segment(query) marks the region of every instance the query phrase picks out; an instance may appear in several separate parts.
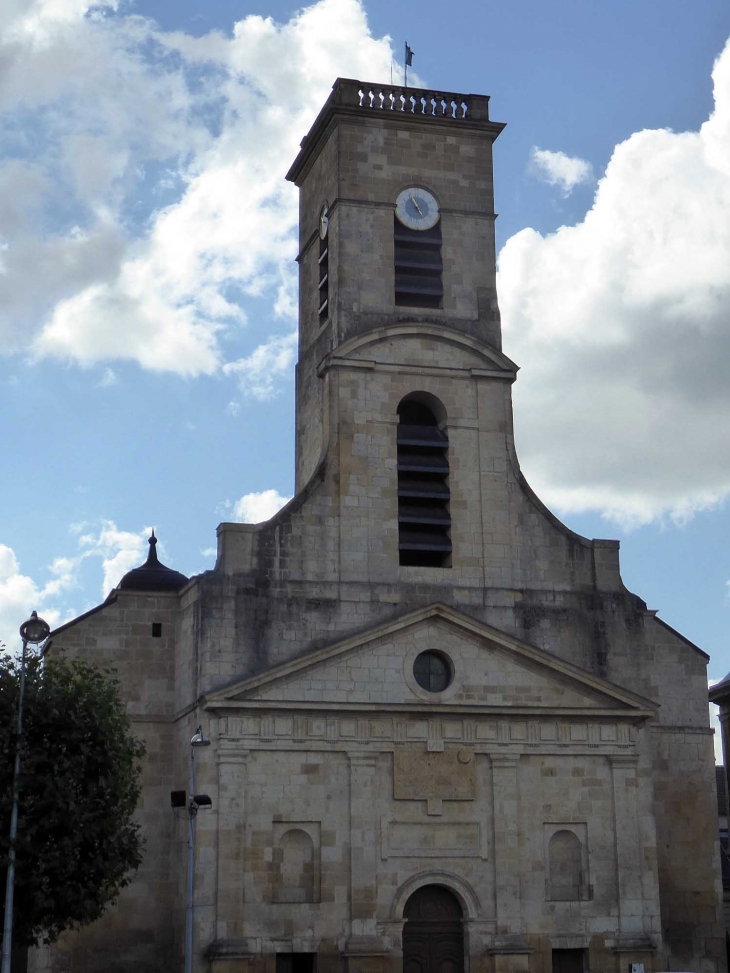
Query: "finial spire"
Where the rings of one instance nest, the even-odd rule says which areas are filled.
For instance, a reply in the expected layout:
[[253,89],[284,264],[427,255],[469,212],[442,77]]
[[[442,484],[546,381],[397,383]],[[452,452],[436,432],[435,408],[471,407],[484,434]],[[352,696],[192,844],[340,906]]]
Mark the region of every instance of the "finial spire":
[[154,528],[152,528],[151,536],[149,537],[148,542],[150,546],[146,564],[153,564],[158,563],[157,552],[156,554],[157,537],[156,539]]

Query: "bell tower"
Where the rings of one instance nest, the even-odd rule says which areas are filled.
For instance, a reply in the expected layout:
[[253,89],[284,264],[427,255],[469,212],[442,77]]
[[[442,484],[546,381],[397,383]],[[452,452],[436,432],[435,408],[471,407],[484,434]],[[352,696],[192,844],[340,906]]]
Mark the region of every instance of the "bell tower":
[[475,339],[499,352],[501,345],[499,313],[496,300],[492,144],[505,125],[489,120],[488,97],[338,79],[286,177],[300,188],[300,330],[297,375],[297,489],[303,487],[315,469],[326,440],[325,388],[318,370],[323,360],[355,336],[404,322],[430,323]]

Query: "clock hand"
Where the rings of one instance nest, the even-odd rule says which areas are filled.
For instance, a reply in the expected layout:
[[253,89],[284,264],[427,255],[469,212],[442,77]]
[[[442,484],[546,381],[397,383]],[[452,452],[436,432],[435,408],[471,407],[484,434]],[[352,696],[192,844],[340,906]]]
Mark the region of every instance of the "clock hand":
[[416,198],[412,194],[410,198],[418,212],[421,217],[425,216],[424,215],[418,204]]

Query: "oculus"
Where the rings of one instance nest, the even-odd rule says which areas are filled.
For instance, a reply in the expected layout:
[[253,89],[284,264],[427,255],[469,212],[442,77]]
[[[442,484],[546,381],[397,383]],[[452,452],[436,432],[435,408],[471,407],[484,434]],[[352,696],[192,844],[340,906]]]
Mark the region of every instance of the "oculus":
[[447,656],[440,652],[429,650],[419,654],[414,661],[413,672],[415,680],[422,689],[432,693],[438,693],[443,691],[449,686],[453,679],[453,666]]

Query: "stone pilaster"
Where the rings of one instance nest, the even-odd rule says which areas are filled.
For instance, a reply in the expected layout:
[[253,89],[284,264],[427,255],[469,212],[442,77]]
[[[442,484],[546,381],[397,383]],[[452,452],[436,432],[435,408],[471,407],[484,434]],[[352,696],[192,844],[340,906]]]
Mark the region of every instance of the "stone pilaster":
[[641,853],[638,816],[636,766],[639,759],[634,756],[614,756],[609,758],[611,763],[614,811],[614,824],[620,937],[634,937],[642,933],[642,910]]
[[518,787],[517,774],[519,757],[493,756],[491,761],[494,815],[494,857],[497,936],[510,936],[522,933],[520,891],[520,859],[518,843]]
[[377,946],[376,913],[377,815],[375,801],[375,776],[378,754],[355,752],[349,754],[350,764],[350,898],[351,934],[347,951],[369,950]]
[[490,956],[494,973],[515,973],[528,970],[528,958],[531,951],[525,938],[522,918],[518,810],[518,756],[491,756],[494,820],[494,848],[495,901],[497,929],[491,945],[487,951]]
[[217,893],[216,936],[218,940],[237,939],[244,936],[244,904],[243,900],[244,878],[245,794],[247,762],[251,751],[239,748],[223,748],[218,751],[219,794],[218,799],[218,872]]
[[639,814],[637,765],[638,757],[629,755],[610,757],[613,791],[616,877],[618,896],[619,926],[613,949],[621,958],[621,965],[626,969],[628,963],[642,961],[649,970],[655,944],[651,935],[645,927],[642,870],[643,858]]

